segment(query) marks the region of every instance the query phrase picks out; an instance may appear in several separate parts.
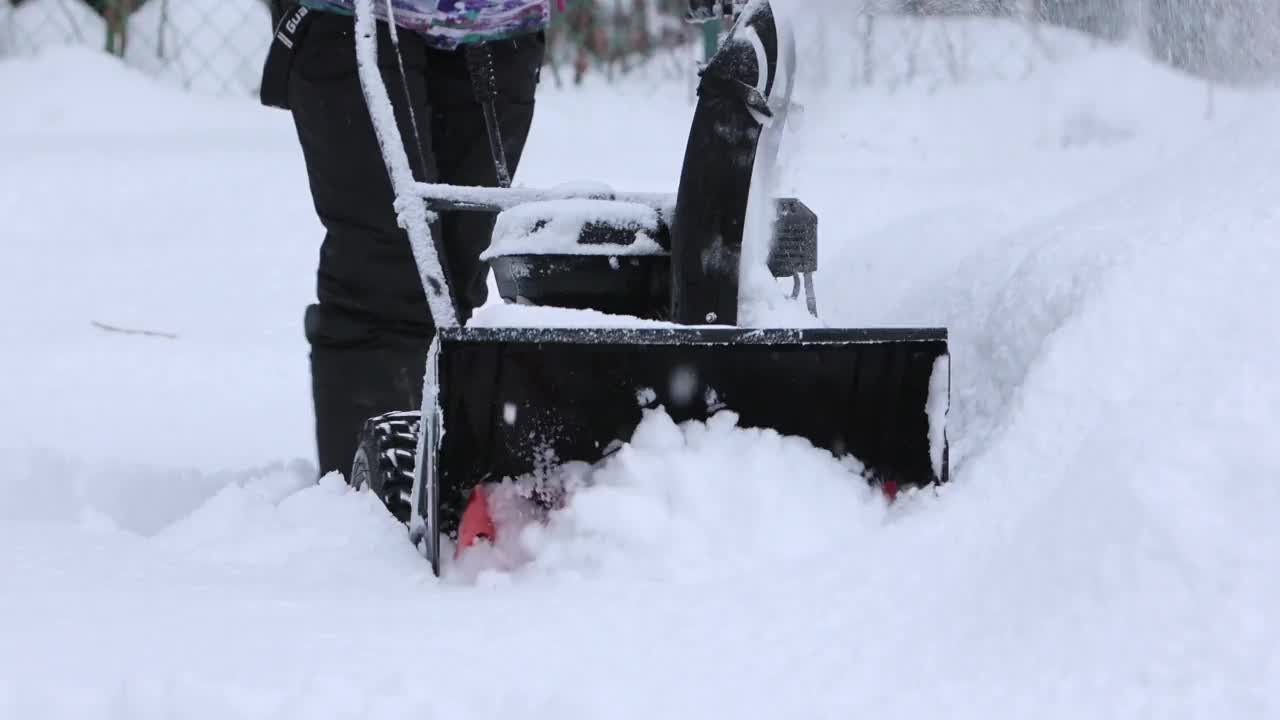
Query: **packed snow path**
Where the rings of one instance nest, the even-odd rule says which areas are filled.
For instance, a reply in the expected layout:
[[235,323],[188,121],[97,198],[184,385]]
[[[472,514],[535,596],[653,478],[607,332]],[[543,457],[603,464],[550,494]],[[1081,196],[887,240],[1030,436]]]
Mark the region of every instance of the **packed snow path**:
[[[833,462],[765,434],[716,425],[682,431],[654,416],[602,488],[584,495],[532,544],[536,558],[518,572],[435,580],[376,502],[333,479],[313,483],[301,307],[309,300],[317,232],[287,117],[238,103],[197,100],[157,87],[87,52],[1,63],[0,200],[5,256],[0,333],[0,444],[10,462],[0,484],[0,717],[615,718],[695,717],[1268,718],[1280,715],[1279,461],[1273,446],[1280,424],[1275,278],[1280,270],[1280,100],[1224,96],[1212,123],[1200,115],[1201,88],[1119,53],[1099,53],[1056,66],[1033,81],[815,102],[784,181],[822,216],[824,319],[834,324],[947,324],[953,331],[955,482],[945,493],[885,508],[871,492],[845,483]],[[687,116],[685,98],[630,86],[548,93],[519,182],[539,185],[597,175],[602,157],[619,157],[611,185],[668,190]],[[93,322],[175,333],[176,339],[104,331]],[[1141,109],[1126,96],[1137,85],[1157,94]],[[605,116],[635,128],[625,144]],[[570,124],[589,102],[595,122]]]

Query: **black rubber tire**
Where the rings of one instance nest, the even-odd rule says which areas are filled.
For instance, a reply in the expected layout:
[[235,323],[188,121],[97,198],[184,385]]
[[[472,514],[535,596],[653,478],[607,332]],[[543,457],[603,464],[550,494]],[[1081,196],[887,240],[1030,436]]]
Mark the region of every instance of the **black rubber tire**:
[[417,410],[390,413],[368,420],[363,428],[348,484],[357,489],[369,488],[400,522],[407,524],[409,520],[421,415]]

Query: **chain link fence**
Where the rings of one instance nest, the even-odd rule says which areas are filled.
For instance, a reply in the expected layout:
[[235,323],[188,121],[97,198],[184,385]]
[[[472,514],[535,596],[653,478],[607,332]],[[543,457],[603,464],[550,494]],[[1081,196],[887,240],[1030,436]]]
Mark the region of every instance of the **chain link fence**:
[[0,57],[28,55],[50,47],[72,45],[100,50],[119,56],[130,65],[191,91],[216,94],[245,94],[257,91],[263,62],[272,36],[271,15],[267,0],[0,0]]
[[[55,45],[76,45],[113,53],[137,68],[189,90],[217,94],[256,94],[263,64],[272,36],[272,0],[0,0],[0,57],[30,54]],[[556,86],[580,84],[589,74],[611,80],[637,72],[685,79],[714,46],[719,23],[695,26],[681,20],[689,0],[570,0],[564,12],[554,10],[548,36],[548,76]],[[897,37],[908,28],[874,38],[869,11],[896,9],[909,0],[803,0],[813,12],[800,18],[815,76],[840,75],[850,64],[830,57],[849,53],[864,64],[857,73],[870,82],[874,65],[884,67],[894,64],[893,58],[874,59],[873,54],[909,57],[907,74],[915,75],[920,37]]]
[[[991,47],[958,25],[925,25],[907,20],[925,15],[992,15],[1026,19],[1033,38],[1037,20],[1073,27],[1111,40],[1123,35],[1149,35],[1152,55],[1177,66],[1224,78],[1274,77],[1280,66],[1280,0],[790,0],[809,11],[798,17],[797,37],[804,37],[803,59],[812,78],[843,87],[888,83],[895,86],[931,76],[954,82],[974,74],[970,55],[982,58],[976,64],[1016,65],[992,56],[1001,53],[1018,58],[1027,55],[1022,48]],[[55,45],[74,45],[116,54],[131,66],[191,91],[218,94],[256,94],[272,34],[273,0],[0,0],[0,58],[27,55]],[[578,84],[591,73],[611,80],[639,70],[686,78],[714,35],[714,28],[692,26],[680,20],[688,0],[570,0],[565,12],[554,11],[549,34],[548,74],[556,85]]]
[[[254,94],[260,83],[262,65],[272,37],[272,0],[0,0],[0,57],[33,53],[53,45],[76,45],[113,53],[133,66],[188,90],[219,94]],[[902,19],[902,3],[916,0],[802,0],[813,11],[797,17],[797,35],[805,39],[802,55],[812,81],[848,88],[861,85],[956,81],[973,74],[970,65],[1015,63],[1026,53],[1022,47],[976,47],[964,27],[928,27]],[[589,74],[611,80],[636,72],[678,78],[690,78],[694,63],[714,49],[719,23],[694,26],[681,20],[689,0],[570,0],[564,12],[554,11],[548,35],[548,76],[556,86],[581,83]],[[997,54],[1014,55],[1013,61],[990,57]],[[877,13],[886,13],[883,23],[875,20]],[[968,56],[975,53],[983,57],[975,63]]]
[[[51,46],[78,46],[101,50],[122,57],[126,63],[189,90],[217,94],[255,94],[272,34],[273,0],[0,0],[0,58],[33,54]],[[677,57],[686,49],[702,47],[703,31],[679,20],[688,0],[572,0],[565,12],[554,11],[550,30],[548,63],[557,84],[581,82],[587,73],[597,72],[613,78],[657,56]]]

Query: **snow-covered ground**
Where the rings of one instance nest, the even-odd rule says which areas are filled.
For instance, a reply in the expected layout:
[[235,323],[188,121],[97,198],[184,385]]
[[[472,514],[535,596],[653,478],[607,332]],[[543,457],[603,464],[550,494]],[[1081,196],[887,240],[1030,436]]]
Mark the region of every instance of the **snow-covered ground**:
[[[675,717],[1272,718],[1280,715],[1280,524],[1280,495],[1277,276],[1280,271],[1280,96],[1218,93],[1208,120],[1205,88],[1135,57],[1054,35],[1071,52],[1022,76],[802,94],[806,114],[789,147],[780,189],[804,198],[821,215],[820,309],[830,325],[946,324],[952,336],[954,482],[944,493],[887,507],[828,458],[760,432],[717,423],[680,430],[653,416],[627,455],[528,544],[533,559],[515,572],[435,579],[376,501],[331,479],[313,482],[306,346],[300,330],[320,236],[289,117],[242,101],[185,96],[87,50],[61,50],[0,62],[0,308],[0,450],[10,462],[0,474],[0,717],[643,718]],[[519,182],[538,186],[590,178],[633,190],[672,190],[690,109],[684,85],[637,83],[545,92]],[[173,335],[121,334],[93,323]]]

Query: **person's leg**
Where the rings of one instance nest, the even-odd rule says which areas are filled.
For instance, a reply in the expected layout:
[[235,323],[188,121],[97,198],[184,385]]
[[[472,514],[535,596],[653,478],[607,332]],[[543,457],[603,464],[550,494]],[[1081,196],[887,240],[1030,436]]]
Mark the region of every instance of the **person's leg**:
[[[306,310],[305,331],[311,346],[311,371],[320,471],[348,474],[364,420],[392,410],[416,409],[420,404],[425,357],[434,329],[406,234],[398,227],[393,204],[394,196],[361,88],[355,57],[353,24],[349,17],[317,13],[297,53],[290,81],[290,100],[317,213],[326,230],[319,258],[317,302]],[[380,25],[380,65],[417,178],[434,179],[423,43],[410,34],[401,32],[401,42],[426,168],[422,164],[406,109],[404,88],[384,25]]]
[[[428,49],[428,92],[432,106],[432,143],[436,151],[436,161],[441,183],[468,186],[496,186],[498,182],[482,108],[475,99],[464,51],[441,52]],[[545,39],[540,33],[491,43],[496,74],[498,115],[509,172],[515,174],[529,134],[534,112],[535,97],[545,52]],[[441,213],[440,222],[447,249],[447,271],[460,299],[459,311],[465,321],[474,309],[486,302],[488,265],[478,258],[490,242],[496,217],[488,213]]]

